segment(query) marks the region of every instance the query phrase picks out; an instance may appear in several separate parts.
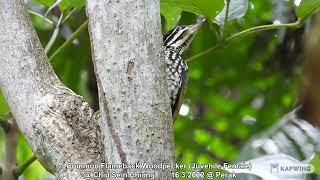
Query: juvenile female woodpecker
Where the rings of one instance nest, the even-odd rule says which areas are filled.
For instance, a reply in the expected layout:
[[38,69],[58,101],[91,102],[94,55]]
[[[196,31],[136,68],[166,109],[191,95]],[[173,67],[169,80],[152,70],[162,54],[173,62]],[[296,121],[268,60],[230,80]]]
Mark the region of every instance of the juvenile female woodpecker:
[[194,37],[197,31],[203,24],[205,20],[198,21],[196,24],[188,25],[184,25],[178,26],[168,32],[164,36],[165,58],[167,68],[166,66],[167,80],[169,91],[172,114],[173,122],[179,113],[183,98],[188,77],[188,67],[186,63],[182,58],[181,55],[188,49],[191,44]]

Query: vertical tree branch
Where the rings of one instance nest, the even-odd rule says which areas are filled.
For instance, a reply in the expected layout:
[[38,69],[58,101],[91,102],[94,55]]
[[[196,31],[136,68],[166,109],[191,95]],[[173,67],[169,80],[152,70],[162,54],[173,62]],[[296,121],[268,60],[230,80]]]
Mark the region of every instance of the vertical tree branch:
[[[156,165],[161,163],[169,165],[174,164],[174,147],[172,130],[171,113],[169,102],[165,73],[165,62],[162,55],[162,39],[160,21],[160,5],[158,0],[123,0],[115,1],[89,0],[87,6],[87,12],[89,19],[89,31],[92,48],[93,61],[99,90],[100,108],[102,115],[102,119],[100,123],[101,132],[105,151],[105,160],[112,164],[117,164],[126,163],[131,164],[144,162],[149,164]],[[172,168],[168,168],[163,171],[159,169],[145,169],[150,173],[155,172],[157,175],[156,179],[168,179]],[[132,169],[123,168],[118,171],[124,174],[131,173]]]
[[14,172],[14,171],[16,167],[17,160],[16,157],[17,143],[17,139],[18,133],[14,117],[10,114],[9,113],[6,119],[9,125],[9,126],[5,131],[5,158],[3,168],[3,178],[6,180],[15,180],[16,178]]
[[[82,179],[91,178],[95,169],[86,169],[67,167],[67,163],[76,165],[95,164],[100,163],[100,154],[104,153],[103,158],[107,163],[120,164],[148,163],[150,165],[174,165],[174,150],[171,115],[165,73],[165,62],[162,56],[162,39],[160,22],[159,1],[155,0],[103,1],[88,0],[88,15],[90,22],[90,33],[95,71],[98,82],[100,103],[102,116],[99,120],[104,148],[101,152],[98,137],[100,137],[92,110],[84,100],[62,84],[53,71],[33,28],[27,12],[21,0],[14,0],[10,1],[0,0],[0,32],[3,32],[0,36],[0,86],[7,101],[16,119],[17,124],[40,162],[60,179]],[[135,168],[135,173],[155,173],[157,179],[167,179],[174,168],[170,167],[163,170],[158,168],[142,170]],[[118,171],[128,175],[130,169],[124,167]]]
[[83,169],[68,167],[67,164],[77,164],[100,163],[100,157],[99,146],[97,140],[97,126],[93,118],[93,111],[84,100],[62,84],[54,72],[46,56],[30,20],[28,13],[22,0],[0,0],[0,55],[0,86],[8,104],[16,120],[18,126],[38,159],[46,168],[60,179],[85,179],[84,172],[91,172],[95,169]]
[[320,89],[319,79],[320,71],[320,63],[319,59],[320,55],[319,48],[320,50],[320,31],[319,27],[320,23],[320,15],[316,15],[313,19],[313,27],[308,35],[306,39],[307,39],[305,47],[305,51],[304,74],[304,78],[303,85],[301,89],[300,99],[299,100],[302,107],[299,111],[299,115],[304,119],[315,126],[320,128],[320,99],[319,95]]

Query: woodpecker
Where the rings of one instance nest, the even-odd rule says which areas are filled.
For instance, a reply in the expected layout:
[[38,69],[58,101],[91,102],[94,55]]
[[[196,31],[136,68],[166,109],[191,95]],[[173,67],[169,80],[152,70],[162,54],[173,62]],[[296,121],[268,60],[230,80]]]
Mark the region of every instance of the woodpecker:
[[179,112],[182,102],[188,77],[188,67],[186,62],[182,59],[181,55],[188,49],[191,44],[194,37],[198,29],[202,26],[206,19],[202,19],[195,24],[189,25],[184,25],[178,26],[171,30],[166,33],[163,38],[164,43],[164,47],[166,66],[166,72],[168,87],[169,88],[170,102],[172,113],[172,118],[174,122]]

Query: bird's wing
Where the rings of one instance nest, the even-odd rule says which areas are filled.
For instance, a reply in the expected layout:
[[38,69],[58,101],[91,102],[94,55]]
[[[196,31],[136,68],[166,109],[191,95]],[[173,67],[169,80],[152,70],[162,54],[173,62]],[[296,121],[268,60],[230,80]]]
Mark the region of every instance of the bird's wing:
[[182,103],[182,102],[185,94],[188,77],[188,73],[187,70],[183,70],[181,76],[182,80],[181,78],[181,86],[178,92],[178,93],[175,104],[174,105],[172,109],[172,114],[173,124],[176,119],[179,113]]

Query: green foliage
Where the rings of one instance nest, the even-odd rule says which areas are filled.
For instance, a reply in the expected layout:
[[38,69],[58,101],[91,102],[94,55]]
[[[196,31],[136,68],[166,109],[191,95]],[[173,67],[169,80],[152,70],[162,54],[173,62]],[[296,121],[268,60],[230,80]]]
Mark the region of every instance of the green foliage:
[[164,3],[161,3],[161,14],[165,17],[166,21],[166,31],[170,30],[171,29],[175,26],[178,21],[182,11],[181,9],[172,7]]
[[7,105],[3,95],[2,94],[0,90],[0,117],[4,115],[9,111],[9,109],[8,105]]
[[223,8],[223,0],[191,0],[193,1],[187,0],[161,0],[161,3],[162,7],[173,7],[178,8],[184,11],[186,11],[198,14],[198,15],[202,15],[211,19],[215,19],[214,18],[217,14],[217,12]]
[[66,10],[72,8],[77,8],[79,9],[83,7],[84,6],[85,6],[86,1],[84,0],[63,0],[61,4],[59,6],[62,10]]
[[31,19],[34,26],[35,27],[40,30],[44,30],[45,31],[54,29],[53,28],[53,22],[46,19],[40,14],[32,12],[31,14],[30,12]]
[[[86,1],[84,0],[62,0],[62,1],[59,5],[59,6],[61,9],[62,10],[66,10],[71,8],[75,8],[79,9],[83,7],[84,5],[85,7]],[[48,7],[52,6],[55,1],[56,3],[56,0],[35,0],[35,1]]]
[[37,2],[48,7],[49,7],[56,1],[54,0],[34,0]]
[[[242,144],[249,138],[271,126],[283,115],[291,109],[297,97],[297,91],[298,73],[291,73],[289,77],[284,74],[285,69],[282,70],[270,65],[270,61],[285,61],[280,58],[274,58],[273,54],[277,51],[277,47],[281,45],[281,40],[275,36],[278,32],[263,32],[260,34],[247,36],[240,40],[235,40],[227,46],[220,48],[219,51],[211,51],[189,62],[189,80],[185,104],[186,103],[192,110],[188,116],[182,117],[176,121],[175,128],[175,134],[178,162],[183,163],[194,162],[199,163],[203,162],[203,157],[209,158],[209,161],[231,161],[236,157]],[[267,0],[261,1],[252,1],[251,8],[241,21],[233,20],[226,24],[225,30],[226,38],[235,33],[240,32],[249,28],[264,24],[268,21],[272,21],[272,4]],[[186,60],[213,47],[221,41],[217,35],[213,33],[209,25],[205,25],[198,33],[193,43],[192,49],[184,56]],[[183,12],[180,20],[180,24],[189,24],[194,22],[196,17],[192,14]],[[248,118],[254,119],[249,123],[244,119]],[[285,67],[290,69],[294,72],[296,67]]]
[[[209,51],[189,62],[189,80],[184,104],[190,107],[189,115],[179,117],[175,124],[174,129],[177,162],[181,164],[187,164],[191,162],[204,163],[231,161],[237,156],[242,145],[250,138],[276,123],[279,118],[291,109],[297,98],[297,88],[300,78],[300,64],[288,64],[285,54],[277,55],[278,49],[283,46],[284,42],[280,31],[264,31],[259,33],[255,30],[250,31],[251,34],[245,34],[239,39],[226,43],[228,37],[253,27],[269,24],[275,20],[273,12],[274,7],[270,0],[250,0],[249,9],[235,10],[237,4],[245,5],[249,1],[241,0],[233,0],[236,5],[230,5],[230,13],[234,12],[234,15],[228,17],[228,21],[224,24],[223,14],[219,17],[223,22],[218,25],[217,16],[224,8],[224,0],[161,0],[161,13],[164,18],[161,24],[165,25],[167,30],[178,24],[189,24],[194,23],[199,15],[206,16],[209,20],[198,33],[189,51],[184,55],[184,59],[189,59],[219,45],[216,51]],[[97,106],[98,102],[94,100],[96,93],[89,84],[94,82],[93,68],[90,62],[90,45],[88,33],[80,33],[77,38],[77,42],[63,49],[54,59],[53,67],[56,73],[66,86],[84,97],[93,106]],[[43,46],[48,42],[54,26],[40,16],[32,14],[32,20]],[[303,0],[296,10],[298,18],[304,19],[315,11],[320,5],[319,0]],[[36,161],[23,173],[24,179],[43,179],[50,174]],[[23,137],[19,136],[18,159],[19,165],[31,157],[32,153]],[[66,21],[64,25],[75,31],[86,18],[84,9],[80,9],[78,13]],[[82,8],[85,4],[85,0],[64,0],[58,7],[63,11],[68,11],[72,8]],[[0,93],[0,116],[5,114],[9,109]],[[50,55],[60,47],[66,40],[60,35],[49,54]],[[56,0],[34,0],[49,8]],[[3,158],[3,132],[0,130],[0,154]],[[288,26],[275,26],[271,24],[269,29],[275,29]],[[318,158],[314,160],[314,166],[319,167]],[[294,11],[295,8],[288,3],[288,7]],[[181,169],[179,171],[187,171],[191,169]],[[289,58],[290,62],[295,60]]]
[[306,18],[313,13],[318,9],[319,9],[320,5],[320,0],[302,0],[299,6],[297,7],[296,12],[297,16],[302,19],[305,19]]
[[320,175],[320,158],[319,154],[317,155],[315,155],[311,162],[311,163],[314,167],[314,173],[316,173],[319,177]]
[[85,7],[86,1],[87,0],[70,0],[72,6],[74,6],[74,7],[79,9],[83,7],[84,5]]
[[[243,17],[246,13],[249,5],[249,1],[247,0],[229,0],[225,2],[229,4],[226,5],[224,7],[224,8],[218,15],[215,19],[217,24],[222,25],[231,20],[232,20]],[[227,14],[227,18],[226,16]],[[226,13],[227,12],[229,13]]]

